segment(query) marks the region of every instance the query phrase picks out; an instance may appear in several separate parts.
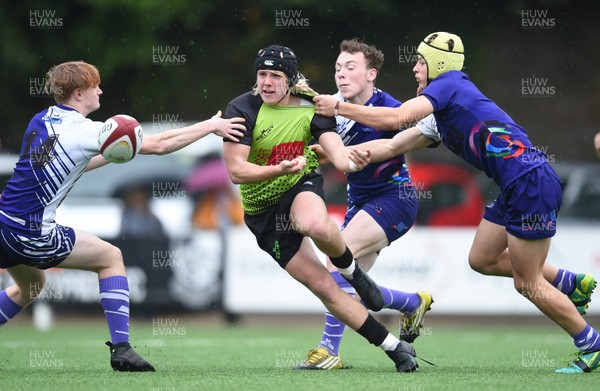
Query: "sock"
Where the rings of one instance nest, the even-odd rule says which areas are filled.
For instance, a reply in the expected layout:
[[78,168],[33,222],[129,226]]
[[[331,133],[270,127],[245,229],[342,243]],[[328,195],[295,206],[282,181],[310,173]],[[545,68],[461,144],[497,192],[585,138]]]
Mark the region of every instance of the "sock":
[[557,275],[552,284],[555,287],[563,293],[567,295],[571,294],[575,288],[575,282],[576,274],[564,269],[559,269]]
[[[390,346],[389,339],[391,335],[387,329],[380,323],[370,314],[368,314],[368,317],[360,328],[356,330],[359,334],[369,341],[373,345],[384,348],[382,345],[386,342],[386,346]],[[395,337],[391,336],[397,344],[399,341]]]
[[0,292],[0,326],[5,324],[12,318],[24,308],[14,302],[8,295],[5,290]]
[[581,332],[577,334],[573,337],[575,346],[579,349],[585,353],[594,352],[600,350],[600,337],[597,331],[588,324],[586,326]]
[[381,286],[379,286],[381,292],[383,296],[384,302],[384,308],[388,308],[393,309],[400,311],[405,314],[410,315],[414,313],[421,303],[421,299],[417,293],[408,293],[400,291],[394,290]]
[[379,347],[383,350],[386,351],[394,351],[397,346],[399,342],[399,341],[395,336],[390,333],[389,332],[387,336],[380,346]]
[[129,291],[127,278],[124,276],[112,276],[99,281],[100,293],[100,299],[105,315],[113,344],[124,342],[129,342]]
[[[338,355],[339,348],[346,325],[328,311],[325,311],[325,325],[322,338],[319,346],[327,349],[332,355]],[[332,276],[338,285],[347,293],[354,297],[355,295],[355,289],[341,276],[339,272],[331,272]]]
[[355,269],[356,269],[356,263],[353,262],[349,267],[345,268],[338,268],[338,270],[340,273],[342,275],[351,279]]
[[356,266],[354,261],[353,256],[349,248],[347,246],[344,252],[341,256],[337,257],[329,257],[333,265],[337,267],[340,273],[345,276],[351,276]]

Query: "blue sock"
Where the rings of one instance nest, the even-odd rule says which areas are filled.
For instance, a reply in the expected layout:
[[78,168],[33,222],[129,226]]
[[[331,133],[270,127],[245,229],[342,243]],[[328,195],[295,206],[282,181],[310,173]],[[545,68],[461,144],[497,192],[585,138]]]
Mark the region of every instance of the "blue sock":
[[0,291],[0,326],[5,324],[12,318],[22,310],[23,308],[10,299],[10,298],[6,292],[6,290]]
[[[346,325],[335,317],[328,311],[325,312],[325,325],[322,339],[319,346],[328,349],[329,352],[334,355],[338,355],[339,348]],[[354,297],[355,295],[355,291],[345,278],[337,271],[330,273],[339,286],[347,293]]]
[[564,269],[559,269],[557,276],[551,284],[563,293],[567,295],[571,294],[575,288],[575,282],[576,274]]
[[112,276],[99,281],[100,295],[100,299],[108,325],[111,336],[112,343],[115,344],[122,342],[129,342],[129,291],[127,278],[124,276]]
[[408,315],[412,315],[420,305],[421,300],[417,293],[408,293],[400,291],[394,290],[381,286],[379,287],[384,299],[384,308],[388,308],[397,310],[403,313]]
[[594,352],[600,350],[600,337],[597,331],[588,324],[586,324],[586,327],[579,333],[573,337],[575,346],[585,353]]

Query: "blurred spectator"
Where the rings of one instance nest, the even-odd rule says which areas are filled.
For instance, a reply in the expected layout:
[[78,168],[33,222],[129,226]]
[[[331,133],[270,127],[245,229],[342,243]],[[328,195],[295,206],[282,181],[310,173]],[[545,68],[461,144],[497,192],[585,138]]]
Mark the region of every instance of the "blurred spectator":
[[132,238],[163,238],[166,236],[161,222],[154,214],[150,208],[150,199],[148,189],[142,185],[133,185],[124,190],[122,197],[125,205],[122,217],[121,228],[121,236]]
[[600,132],[598,133],[597,133],[594,139],[594,142],[597,155],[600,159]]
[[193,226],[198,229],[214,229],[225,228],[231,225],[239,225],[243,223],[243,212],[239,196],[229,187],[219,190],[212,190],[196,195],[197,200],[195,206],[192,218]]
[[231,184],[225,163],[223,159],[220,155],[211,154],[203,158],[198,162],[197,167],[186,180],[185,186],[194,199],[195,205],[192,220],[194,227],[200,229],[214,229],[225,228],[231,225],[238,225],[243,223],[243,212],[239,196]]
[[239,195],[231,183],[228,174],[225,163],[221,155],[212,154],[202,158],[198,161],[196,169],[192,171],[185,182],[186,191],[191,195],[194,205],[191,220],[193,229],[191,233],[189,242],[182,248],[175,251],[185,260],[180,267],[173,268],[174,279],[170,289],[170,294],[190,309],[199,310],[207,308],[212,305],[219,305],[222,299],[223,273],[226,256],[227,241],[229,228],[243,223],[243,212]]

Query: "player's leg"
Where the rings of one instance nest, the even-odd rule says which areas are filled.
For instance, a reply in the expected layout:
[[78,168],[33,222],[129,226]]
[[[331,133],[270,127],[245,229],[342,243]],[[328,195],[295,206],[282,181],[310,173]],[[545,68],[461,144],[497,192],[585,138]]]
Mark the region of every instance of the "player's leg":
[[0,292],[0,326],[6,323],[34,300],[38,297],[44,286],[45,280],[44,272],[38,269],[24,265],[17,265],[6,269],[15,283],[15,285],[10,286]]
[[534,240],[522,239],[508,233],[508,241],[511,264],[513,268],[513,275],[515,288],[547,316],[571,335],[575,345],[580,351],[579,355],[571,365],[557,371],[567,373],[588,371],[596,369],[600,364],[600,336],[596,330],[587,324],[568,298],[546,280],[542,275],[543,264],[547,255],[551,238]]
[[[304,285],[316,295],[330,312],[337,318],[355,330],[372,344],[381,348],[395,363],[397,370],[403,372],[413,372],[418,366],[414,359],[415,353],[411,345],[394,337],[387,329],[372,317],[364,306],[341,289],[333,279],[328,271],[317,257],[310,242],[305,237],[298,251],[287,264],[284,269],[295,279]],[[335,361],[322,363],[324,365],[336,365]]]
[[562,201],[562,187],[559,178],[548,164],[537,168],[516,179],[506,190],[510,197],[504,216],[506,224],[508,252],[512,268],[515,288],[535,305],[547,316],[571,335],[580,352],[578,357],[569,368],[562,368],[566,371],[577,370],[591,370],[597,368],[600,363],[600,337],[595,329],[588,325],[568,298],[544,278],[543,270],[550,246],[551,238],[556,232],[557,213]]
[[[402,237],[412,226],[416,218],[417,202],[415,197],[408,196],[399,198],[395,192],[392,197],[384,195],[373,199],[364,205],[346,224],[342,233],[346,242],[362,267],[364,261],[366,268],[370,269],[375,260],[378,253],[390,243]],[[430,309],[433,299],[430,293],[425,291],[413,292],[406,292],[379,285],[384,301],[384,308],[395,309],[402,313],[402,325],[400,329],[401,339],[412,343],[419,335],[419,331],[422,327],[424,314]]]
[[563,295],[546,280],[542,274],[543,264],[547,255],[551,239],[547,238],[534,240],[519,238],[513,235],[504,233],[508,238],[509,253],[511,262],[515,289],[532,302],[544,313],[571,335],[575,335],[584,328],[585,322],[567,297]]
[[129,345],[129,307],[130,307],[128,282],[121,252],[118,248],[85,231],[75,230],[75,244],[69,256],[61,263],[57,267],[69,269],[76,269],[97,272],[99,280],[100,299],[111,336],[111,342],[107,342],[111,352],[111,365],[114,370],[125,371],[154,371],[154,367],[140,356]]
[[[469,254],[469,263],[472,269],[482,274],[506,277],[512,277],[512,267],[509,256],[507,237],[498,233],[505,232],[505,228],[497,214],[493,209],[487,208],[486,213],[477,230],[474,241]],[[559,269],[549,264],[544,264],[542,271],[544,278],[563,293],[568,296],[581,314],[585,314],[591,300],[592,294],[596,286],[596,280],[589,274],[577,274],[564,269]],[[500,196],[496,201],[495,206],[502,205],[502,200]]]
[[[339,349],[346,326],[342,321],[338,319],[329,311],[325,309],[325,319],[322,337],[317,348],[310,350],[306,361],[298,366],[297,369],[312,369],[316,367],[320,369],[336,369],[342,367],[341,360],[339,356]],[[387,240],[382,229],[367,215],[371,221],[367,221],[363,229],[363,235],[353,235],[347,236],[348,225],[342,231],[342,236],[350,249],[356,260],[363,270],[368,271],[373,265],[377,257],[377,252],[387,245]],[[341,275],[337,269],[328,258],[327,261],[327,267],[334,280],[343,291],[353,297],[357,296],[355,290],[345,278]],[[338,366],[323,368],[322,363],[327,362],[331,362],[333,360],[339,361]],[[374,232],[369,224],[375,224],[380,231]],[[352,212],[351,216],[346,215],[346,221],[351,220],[356,215]],[[350,231],[355,231],[357,228],[350,228]],[[358,251],[359,256],[355,255]]]
[[303,190],[294,197],[290,211],[290,218],[296,231],[311,238],[319,250],[326,254],[344,277],[356,290],[360,295],[368,308],[377,311],[383,307],[383,298],[377,285],[354,261],[353,254],[346,245],[337,225],[329,216],[322,196],[316,192]]
[[[369,202],[362,204],[357,204],[350,201],[342,230],[342,235],[352,253],[363,270],[369,270],[375,262],[379,252],[391,243],[399,238],[410,229],[416,217],[417,202],[415,197],[409,195],[403,198],[398,198],[398,192],[394,191],[391,195],[383,195],[372,198]],[[379,286],[384,302],[384,308],[391,308],[403,311],[402,327],[400,331],[401,339],[411,343],[419,334],[424,314],[431,307],[432,299],[428,292],[409,293],[391,289],[387,287]],[[330,359],[330,356],[337,356],[345,327],[344,323],[326,310],[323,334],[317,349],[312,349],[306,362],[311,362]],[[355,290],[340,274],[328,259],[328,268],[334,279],[342,289],[351,295],[355,296]]]

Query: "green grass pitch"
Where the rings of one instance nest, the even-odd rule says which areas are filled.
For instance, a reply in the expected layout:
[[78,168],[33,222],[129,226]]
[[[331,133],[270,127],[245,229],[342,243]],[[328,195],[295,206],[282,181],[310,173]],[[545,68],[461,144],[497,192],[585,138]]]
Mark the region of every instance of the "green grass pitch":
[[[419,360],[420,372],[409,374],[397,373],[392,363],[380,349],[370,345],[351,330],[347,331],[341,350],[343,361],[350,369],[331,371],[292,371],[291,366],[304,359],[307,350],[319,342],[321,325],[271,324],[232,327],[215,325],[199,325],[191,321],[170,316],[157,319],[133,321],[131,327],[133,347],[157,367],[157,373],[116,373],[110,368],[108,347],[104,346],[108,333],[102,321],[71,324],[63,322],[48,332],[37,331],[22,319],[0,328],[0,390],[117,390],[138,391],[229,390],[393,390],[397,391],[460,390],[555,390],[600,389],[600,372],[580,375],[563,375],[552,373],[575,351],[570,339],[556,327],[510,326],[483,327],[476,325],[463,327],[436,325],[426,328],[426,333],[414,342],[417,354],[437,364],[435,368]],[[397,324],[387,324],[390,330],[397,331]]]

